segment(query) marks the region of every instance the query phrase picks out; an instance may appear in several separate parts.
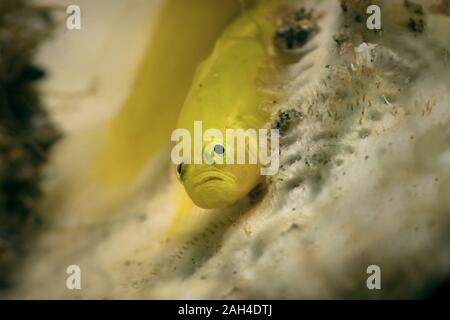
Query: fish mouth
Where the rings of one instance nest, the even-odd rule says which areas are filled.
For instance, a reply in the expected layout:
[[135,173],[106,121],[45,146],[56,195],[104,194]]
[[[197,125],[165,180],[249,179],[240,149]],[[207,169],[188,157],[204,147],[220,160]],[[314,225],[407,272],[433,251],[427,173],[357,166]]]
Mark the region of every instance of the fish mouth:
[[187,192],[193,201],[199,208],[210,209],[220,208],[230,204],[235,201],[236,195],[237,183],[236,179],[233,175],[226,172],[222,172],[217,170],[204,171],[198,174],[185,186]]
[[226,181],[223,178],[215,176],[210,176],[212,177],[207,177],[202,179],[194,185],[194,187],[198,187],[214,181],[218,181],[222,182]]
[[219,187],[224,187],[228,185],[232,186],[235,182],[235,178],[227,173],[216,170],[212,171],[206,171],[199,174],[191,180],[190,187],[193,189],[200,189],[204,187],[210,188],[214,188],[216,183]]

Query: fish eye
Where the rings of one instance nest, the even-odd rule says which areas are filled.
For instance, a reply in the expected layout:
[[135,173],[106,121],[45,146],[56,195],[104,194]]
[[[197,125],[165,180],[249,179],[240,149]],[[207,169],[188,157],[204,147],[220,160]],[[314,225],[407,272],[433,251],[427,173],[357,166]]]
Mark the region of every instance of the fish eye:
[[218,144],[214,146],[214,152],[219,155],[221,155],[225,153],[225,150],[223,146],[219,144]]
[[181,162],[177,167],[177,171],[178,177],[181,177],[183,169],[183,165]]

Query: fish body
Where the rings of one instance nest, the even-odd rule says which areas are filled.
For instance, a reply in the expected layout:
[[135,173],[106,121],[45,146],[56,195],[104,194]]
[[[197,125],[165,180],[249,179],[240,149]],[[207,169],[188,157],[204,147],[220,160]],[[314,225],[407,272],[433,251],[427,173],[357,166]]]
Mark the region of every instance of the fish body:
[[[270,114],[265,106],[274,100],[273,94],[264,88],[266,79],[274,75],[272,48],[276,25],[275,13],[279,5],[280,1],[260,1],[254,8],[244,13],[229,26],[218,40],[210,56],[198,66],[195,77],[180,114],[177,127],[188,129],[193,138],[196,134],[194,127],[195,121],[201,121],[203,131],[216,128],[225,138],[227,129],[258,130],[264,128],[269,120]],[[235,202],[250,192],[261,180],[259,163],[249,163],[241,164],[224,161],[224,163],[204,164],[183,163],[176,168],[187,193],[197,206],[208,209],[224,207]],[[222,139],[212,138],[203,142],[203,147],[217,143],[220,152],[212,155],[226,158],[228,149],[236,146],[228,141],[224,144]]]

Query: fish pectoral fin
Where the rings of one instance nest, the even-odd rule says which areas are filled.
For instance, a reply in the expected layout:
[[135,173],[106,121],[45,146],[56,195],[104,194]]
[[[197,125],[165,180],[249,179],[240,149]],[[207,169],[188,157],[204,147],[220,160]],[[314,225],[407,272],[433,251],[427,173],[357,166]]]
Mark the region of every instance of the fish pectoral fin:
[[204,214],[203,210],[195,205],[188,195],[183,186],[178,184],[177,187],[176,202],[172,220],[169,226],[163,235],[163,241],[176,241],[186,239],[197,230],[201,226],[204,219]]

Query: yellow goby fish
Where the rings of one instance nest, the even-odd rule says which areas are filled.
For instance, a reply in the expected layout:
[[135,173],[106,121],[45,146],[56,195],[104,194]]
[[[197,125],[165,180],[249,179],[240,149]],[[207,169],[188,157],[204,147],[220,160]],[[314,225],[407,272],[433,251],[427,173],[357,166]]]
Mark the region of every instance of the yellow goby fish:
[[97,179],[105,186],[114,188],[127,186],[133,183],[152,158],[167,142],[171,132],[175,128],[177,119],[192,80],[196,65],[207,56],[217,38],[225,28],[242,10],[239,0],[165,0],[163,7],[151,35],[151,42],[143,57],[138,74],[129,96],[122,109],[111,122],[106,133],[105,141],[100,149],[95,166]]
[[[214,49],[210,56],[198,66],[195,77],[180,114],[177,127],[186,129],[194,136],[194,121],[201,121],[203,130],[218,129],[225,138],[227,129],[257,129],[264,128],[269,120],[270,114],[263,106],[273,102],[274,96],[263,88],[264,79],[274,77],[273,41],[276,29],[276,13],[282,1],[270,0],[262,0],[250,11],[244,13],[231,24],[217,41]],[[224,207],[237,201],[249,193],[261,181],[260,164],[233,164],[225,162],[221,163],[204,164],[183,163],[177,166],[177,173],[188,195],[197,206],[208,209]],[[228,148],[233,146],[220,144],[222,140],[218,139],[213,156],[226,157]],[[205,141],[203,147],[215,144],[215,138],[211,137],[210,141]]]

